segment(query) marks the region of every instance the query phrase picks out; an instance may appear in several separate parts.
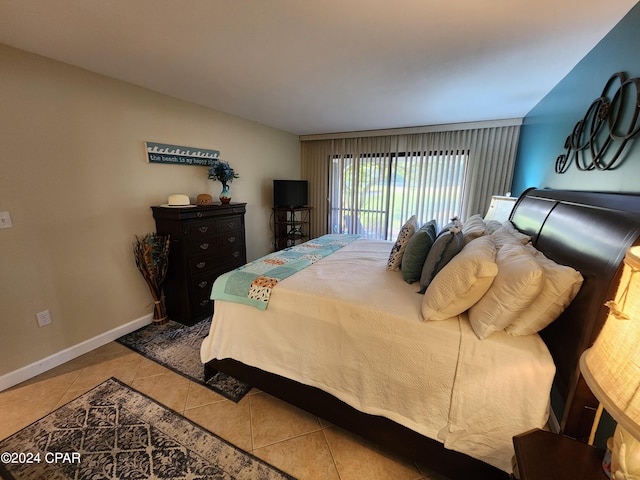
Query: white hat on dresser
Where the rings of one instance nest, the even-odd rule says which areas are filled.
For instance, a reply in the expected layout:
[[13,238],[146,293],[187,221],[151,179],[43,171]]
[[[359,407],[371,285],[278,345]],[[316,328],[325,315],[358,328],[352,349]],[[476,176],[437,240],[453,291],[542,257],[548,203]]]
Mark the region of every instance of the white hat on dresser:
[[163,204],[160,206],[167,207],[188,207],[192,206],[190,200],[189,196],[184,194],[173,194],[168,196],[168,204]]

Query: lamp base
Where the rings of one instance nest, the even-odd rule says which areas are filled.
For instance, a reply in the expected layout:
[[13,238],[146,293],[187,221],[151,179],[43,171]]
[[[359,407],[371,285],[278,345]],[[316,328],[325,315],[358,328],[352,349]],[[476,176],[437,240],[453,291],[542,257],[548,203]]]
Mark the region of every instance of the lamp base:
[[614,480],[640,480],[640,442],[623,428],[619,423],[614,431],[611,464],[611,478]]

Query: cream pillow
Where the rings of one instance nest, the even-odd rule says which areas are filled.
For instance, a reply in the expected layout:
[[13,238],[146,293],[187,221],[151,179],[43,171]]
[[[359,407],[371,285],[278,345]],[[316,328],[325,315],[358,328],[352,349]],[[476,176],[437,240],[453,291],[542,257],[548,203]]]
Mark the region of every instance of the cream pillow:
[[467,310],[481,298],[490,287],[498,271],[495,261],[496,255],[496,249],[491,237],[480,237],[470,242],[441,270],[437,274],[431,282],[425,292],[421,309],[423,320],[443,320],[460,314]]
[[485,223],[481,215],[477,214],[468,218],[462,225],[462,231],[465,245],[472,240],[479,237],[485,235],[486,228]]
[[509,221],[505,221],[502,228],[512,234],[520,243],[524,244],[528,244],[531,240],[530,236],[523,233],[516,229],[514,225]]
[[518,316],[529,307],[541,292],[544,284],[544,271],[532,254],[524,245],[514,243],[505,245],[498,250],[496,257],[498,272],[489,290],[478,302],[469,309],[468,316],[472,327],[478,338],[483,339],[496,331],[502,330],[515,321]]
[[564,310],[576,296],[583,282],[583,278],[581,274],[571,267],[558,264],[528,244],[527,248],[544,270],[545,281],[541,292],[529,307],[510,325],[506,328],[507,332],[513,335],[528,335],[538,332],[554,321]]
[[497,248],[498,249],[507,244],[517,244],[521,245],[529,243],[532,238],[517,231],[509,222],[505,222],[502,227],[494,231],[492,235]]
[[497,220],[487,220],[489,221],[485,221],[485,234],[489,235],[492,234],[503,226],[501,222]]

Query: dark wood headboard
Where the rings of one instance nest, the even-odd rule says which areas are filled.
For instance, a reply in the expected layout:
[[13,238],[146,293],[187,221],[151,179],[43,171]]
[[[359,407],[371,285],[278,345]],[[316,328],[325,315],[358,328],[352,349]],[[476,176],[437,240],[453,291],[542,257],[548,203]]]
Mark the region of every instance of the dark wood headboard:
[[555,361],[557,370],[552,393],[552,407],[564,434],[583,440],[588,438],[598,402],[589,390],[580,374],[578,362],[582,352],[592,344],[606,320],[608,310],[603,304],[614,296],[622,269],[622,262],[627,248],[640,243],[640,195],[553,190],[529,189],[522,194],[514,206],[510,219],[517,229],[531,236],[534,246],[556,262],[574,267],[583,275],[584,281],[580,292],[561,316],[541,333]]

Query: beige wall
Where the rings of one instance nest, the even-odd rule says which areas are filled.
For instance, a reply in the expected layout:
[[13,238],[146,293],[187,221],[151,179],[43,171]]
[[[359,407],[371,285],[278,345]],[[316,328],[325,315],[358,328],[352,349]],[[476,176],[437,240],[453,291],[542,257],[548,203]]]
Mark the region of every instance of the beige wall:
[[[136,268],[131,251],[133,236],[155,230],[150,205],[164,203],[170,193],[186,193],[192,197],[204,192],[217,196],[221,185],[207,180],[205,167],[150,164],[145,161],[143,141],[151,141],[219,150],[241,176],[231,184],[232,200],[247,202],[247,253],[250,260],[271,251],[271,182],[273,178],[300,178],[300,145],[296,136],[24,52],[0,45],[0,211],[10,211],[14,227],[0,230],[0,376],[30,364],[151,313],[149,290]],[[54,322],[50,326],[38,328],[35,313],[49,308]]]

